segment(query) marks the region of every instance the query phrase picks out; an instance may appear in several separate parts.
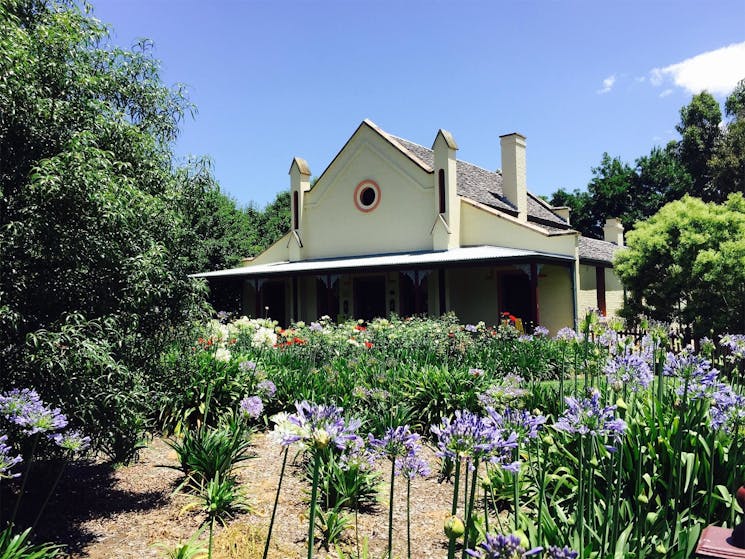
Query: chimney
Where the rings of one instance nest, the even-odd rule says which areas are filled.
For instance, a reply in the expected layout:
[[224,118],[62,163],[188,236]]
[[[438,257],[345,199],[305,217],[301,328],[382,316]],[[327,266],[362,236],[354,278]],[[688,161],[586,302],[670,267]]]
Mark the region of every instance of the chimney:
[[300,229],[302,225],[304,195],[310,188],[310,170],[306,161],[298,157],[294,157],[289,172],[291,179],[291,229],[296,231]]
[[551,208],[551,211],[566,221],[567,224],[570,224],[570,218],[571,208],[568,206],[555,206]]
[[619,219],[615,218],[607,218],[603,228],[604,236],[604,240],[615,244],[620,247],[624,247],[624,229]]
[[457,194],[457,164],[456,153],[458,147],[451,133],[445,130],[440,129],[437,134],[432,147],[433,152],[434,176],[434,204],[437,217],[436,226],[433,230],[433,250],[439,250],[453,249],[460,247],[460,199]]
[[518,132],[500,136],[502,171],[502,184],[504,196],[517,208],[519,221],[527,221],[527,192],[526,169],[526,138]]

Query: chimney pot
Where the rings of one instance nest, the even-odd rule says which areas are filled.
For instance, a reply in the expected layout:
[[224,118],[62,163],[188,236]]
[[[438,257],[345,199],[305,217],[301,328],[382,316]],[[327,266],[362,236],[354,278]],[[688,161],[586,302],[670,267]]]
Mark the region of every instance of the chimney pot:
[[518,132],[500,136],[502,172],[502,183],[504,196],[517,208],[519,221],[527,221],[527,189],[526,166],[526,137]]

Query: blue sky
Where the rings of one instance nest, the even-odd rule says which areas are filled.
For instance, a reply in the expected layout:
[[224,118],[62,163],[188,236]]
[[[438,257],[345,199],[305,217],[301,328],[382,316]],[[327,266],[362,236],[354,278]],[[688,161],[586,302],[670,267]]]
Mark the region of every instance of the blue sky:
[[166,84],[185,83],[199,112],[195,119],[186,121],[175,149],[179,156],[208,155],[223,190],[242,204],[264,205],[289,186],[288,170],[293,155],[305,158],[318,177],[363,119],[368,117],[388,132],[429,147],[440,127],[452,132],[459,146],[459,158],[493,170],[500,166],[498,135],[516,131],[528,136],[528,185],[536,194],[549,194],[560,187],[584,189],[604,150],[629,162],[674,138],[680,107],[689,102],[693,92],[706,87],[722,101],[738,78],[745,78],[745,1],[618,1],[614,2],[482,1],[299,1],[93,0],[94,15],[112,26],[112,44],[128,47],[143,36],[153,40]]

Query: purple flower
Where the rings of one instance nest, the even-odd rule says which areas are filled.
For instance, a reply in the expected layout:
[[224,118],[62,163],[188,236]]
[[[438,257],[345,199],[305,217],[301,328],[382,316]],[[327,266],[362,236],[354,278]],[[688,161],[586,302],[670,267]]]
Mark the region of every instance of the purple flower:
[[257,391],[262,394],[268,398],[272,398],[276,392],[276,385],[270,380],[264,380],[259,382],[257,386]]
[[318,322],[311,322],[309,328],[310,331],[319,332],[323,331],[323,326]]
[[67,450],[74,454],[78,454],[87,449],[90,445],[90,437],[85,436],[79,431],[71,431],[64,434],[60,433],[53,436],[51,438],[60,448]]
[[505,438],[502,429],[498,428],[489,420],[474,414],[467,410],[457,410],[454,419],[444,418],[439,426],[432,426],[431,430],[438,438],[438,455],[455,460],[466,459],[469,463],[469,467],[473,468],[472,461],[478,460],[505,465],[512,455],[509,451],[517,446],[517,434],[511,433]]
[[252,396],[248,397],[244,397],[239,404],[240,413],[249,418],[254,419],[259,417],[263,411],[263,404],[261,398],[257,396]]
[[711,367],[710,361],[693,353],[689,349],[685,349],[678,354],[668,353],[666,362],[663,371],[664,375],[678,379],[682,384],[677,387],[676,393],[681,396],[687,393],[694,398],[707,393],[709,388],[717,382],[718,371]]
[[477,326],[476,326],[472,324],[466,324],[464,328],[465,331],[473,333],[476,333],[478,330]]
[[745,335],[731,334],[726,334],[721,336],[719,342],[720,346],[728,349],[730,353],[727,357],[730,361],[739,360],[745,358]]
[[572,329],[568,327],[562,327],[557,333],[555,337],[556,340],[575,341],[579,340],[578,334]]
[[348,421],[342,416],[343,409],[332,405],[317,405],[305,401],[295,404],[297,412],[286,419],[292,427],[285,432],[281,443],[286,446],[295,442],[300,442],[313,449],[326,447],[332,445],[341,450],[345,450],[351,445],[357,445],[361,439],[357,433],[361,423],[354,419]]
[[12,448],[6,444],[8,439],[7,435],[2,435],[0,438],[0,479],[18,477],[20,473],[12,474],[10,473],[11,469],[16,465],[22,462],[22,459],[20,455],[12,456]]
[[600,392],[596,389],[592,389],[589,398],[578,400],[573,397],[566,397],[567,409],[554,425],[557,430],[582,436],[588,435],[593,436],[607,436],[616,441],[620,441],[626,429],[626,424],[622,419],[615,417],[616,405],[601,407]]
[[257,367],[256,363],[252,361],[248,360],[239,363],[239,368],[244,372],[248,372],[255,371]]
[[43,403],[35,390],[24,389],[20,390],[16,389],[0,396],[0,414],[4,414],[9,421],[19,426],[27,436],[62,429],[68,424],[67,420],[59,408],[50,408]]
[[516,433],[519,442],[525,442],[538,436],[538,432],[546,422],[546,418],[541,415],[534,415],[525,410],[511,408],[507,407],[502,414],[491,408],[487,409],[488,419],[498,428],[505,432]]
[[4,415],[11,423],[16,423],[16,417],[21,417],[26,413],[26,409],[30,406],[44,406],[38,393],[34,390],[25,388],[23,389],[14,389],[4,394],[0,395],[0,414]]
[[570,549],[569,547],[565,547],[561,548],[556,546],[551,546],[545,551],[547,552],[543,555],[543,559],[577,559],[579,553]]
[[518,341],[521,342],[529,342],[533,341],[533,335],[525,334],[523,334],[518,337]]
[[733,434],[736,427],[745,424],[745,396],[737,395],[729,386],[723,385],[712,395],[713,401],[709,409],[710,423],[711,429],[715,431],[721,429],[728,433]]
[[623,354],[609,358],[604,370],[609,384],[614,390],[619,391],[625,386],[636,392],[640,388],[647,388],[651,383],[653,379],[653,374],[648,362],[641,355],[633,353],[628,347]]
[[521,539],[517,535],[487,534],[484,542],[479,545],[477,550],[468,549],[467,552],[471,557],[475,557],[481,559],[522,559],[536,554],[543,550],[539,547],[526,551],[521,545]]
[[390,428],[382,439],[375,439],[371,435],[368,442],[375,452],[394,461],[394,471],[396,475],[403,474],[411,479],[417,475],[426,476],[429,472],[429,466],[420,456],[422,449],[420,441],[420,435],[411,432],[409,426],[400,426],[395,428]]
[[550,334],[548,328],[539,325],[535,327],[533,331],[533,335],[537,337],[546,337]]

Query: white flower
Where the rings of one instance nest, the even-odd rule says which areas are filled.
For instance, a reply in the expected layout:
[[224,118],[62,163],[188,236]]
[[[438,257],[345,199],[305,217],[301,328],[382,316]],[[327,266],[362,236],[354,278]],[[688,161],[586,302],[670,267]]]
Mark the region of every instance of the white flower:
[[231,359],[231,352],[224,347],[219,347],[216,351],[214,355],[215,360],[223,362],[229,362]]
[[252,337],[252,347],[259,349],[263,347],[273,347],[277,342],[277,336],[275,332],[271,329],[263,327],[260,327],[254,334]]

